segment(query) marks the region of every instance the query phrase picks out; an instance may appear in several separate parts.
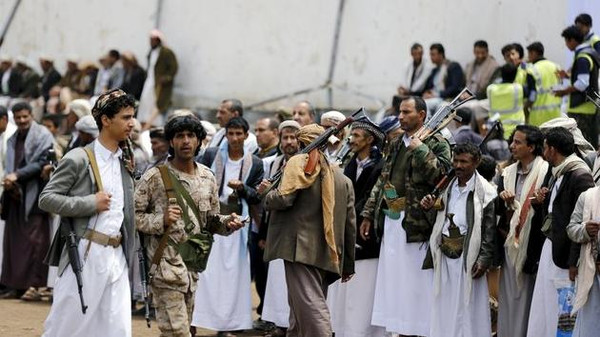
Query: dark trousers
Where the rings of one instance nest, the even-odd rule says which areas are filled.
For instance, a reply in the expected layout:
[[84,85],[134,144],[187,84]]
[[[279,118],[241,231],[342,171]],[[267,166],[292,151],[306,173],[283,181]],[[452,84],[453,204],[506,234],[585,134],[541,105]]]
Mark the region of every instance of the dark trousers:
[[267,279],[267,275],[268,265],[264,262],[263,257],[264,250],[259,247],[258,244],[259,238],[257,233],[250,231],[250,248],[251,275],[255,282],[256,289],[260,300],[259,304],[257,307],[257,314],[261,316],[263,305]]

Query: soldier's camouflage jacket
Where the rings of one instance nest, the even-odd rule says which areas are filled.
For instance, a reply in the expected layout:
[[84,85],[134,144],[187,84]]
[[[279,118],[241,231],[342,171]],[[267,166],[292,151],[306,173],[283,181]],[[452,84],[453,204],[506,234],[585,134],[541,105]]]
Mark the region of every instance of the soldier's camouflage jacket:
[[397,195],[406,198],[405,214],[402,225],[406,233],[408,242],[423,242],[428,241],[435,221],[436,213],[434,209],[425,212],[419,207],[420,200],[434,189],[436,184],[451,166],[451,152],[449,144],[441,135],[435,134],[427,139],[417,148],[410,150],[406,147],[402,136],[395,138],[389,146],[388,153],[381,175],[372,190],[369,198],[361,214],[365,218],[372,220],[379,239],[383,235],[384,209],[388,208],[383,196],[383,188],[388,181],[394,185]]

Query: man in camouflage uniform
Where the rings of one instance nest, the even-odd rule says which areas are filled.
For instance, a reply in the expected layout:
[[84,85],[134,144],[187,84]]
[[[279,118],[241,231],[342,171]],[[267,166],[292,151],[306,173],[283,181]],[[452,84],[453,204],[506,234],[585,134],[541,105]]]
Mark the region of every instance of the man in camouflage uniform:
[[405,135],[392,140],[381,175],[373,188],[361,214],[363,218],[359,233],[365,241],[376,233],[379,238],[383,237],[378,268],[372,320],[372,324],[385,327],[386,331],[398,333],[402,335],[416,335],[427,336],[429,332],[429,320],[431,309],[433,275],[431,271],[422,270],[422,263],[426,255],[427,245],[435,220],[435,210],[423,211],[419,206],[420,200],[434,189],[435,185],[449,167],[451,154],[448,142],[440,134],[435,134],[422,142],[419,138],[413,135],[423,127],[427,112],[426,104],[421,97],[408,97],[401,102],[399,120]]
[[[169,234],[169,240],[177,244],[185,242],[190,234],[197,234],[203,226],[213,234],[227,235],[242,227],[242,223],[236,215],[226,216],[219,215],[219,202],[215,177],[208,168],[195,163],[194,159],[206,134],[199,120],[191,115],[173,118],[165,127],[165,135],[170,144],[170,150],[173,155],[172,159],[166,164],[169,170],[187,190],[199,209],[199,220],[193,214],[192,208],[188,207],[189,220],[195,224],[190,232],[186,232],[182,208],[177,204],[169,203],[164,184],[158,167],[153,167],[144,174],[136,189],[135,196],[135,211],[138,230],[146,235],[147,255],[151,259],[157,251],[162,235],[167,230]],[[190,336],[190,324],[198,275],[186,267],[176,245],[168,244],[164,250],[162,258],[154,274],[151,286],[156,308],[156,318],[162,336]]]

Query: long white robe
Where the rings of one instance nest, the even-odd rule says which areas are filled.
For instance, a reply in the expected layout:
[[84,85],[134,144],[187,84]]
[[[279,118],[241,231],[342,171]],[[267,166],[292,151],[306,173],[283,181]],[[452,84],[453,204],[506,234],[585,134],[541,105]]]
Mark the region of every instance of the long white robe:
[[426,254],[427,244],[421,243],[406,243],[406,234],[401,224],[404,216],[403,211],[399,220],[393,220],[386,216],[384,226],[385,233],[383,237],[379,262],[377,270],[377,277],[375,291],[375,297],[373,306],[372,325],[385,327],[386,331],[409,335],[429,336],[433,288],[433,270],[422,270],[421,268]]
[[524,273],[520,275],[521,279],[521,288],[517,284],[517,279],[515,267],[509,259],[505,259],[504,263],[500,272],[498,307],[498,320],[497,329],[499,337],[522,337],[526,336],[530,310],[535,283],[535,275],[526,274]]
[[277,327],[288,328],[289,324],[290,309],[288,301],[287,283],[285,277],[284,261],[281,259],[277,259],[269,262],[268,273],[265,294],[262,314],[261,317],[264,321],[273,322]]
[[330,285],[328,290],[327,301],[330,310],[332,327],[336,337],[361,337],[366,336],[375,337],[384,336],[385,330],[383,327],[373,326],[371,320],[375,291],[375,282],[377,274],[378,258],[359,260],[355,262],[355,276],[349,281],[342,284],[340,279]]
[[451,259],[442,255],[441,262],[441,288],[439,296],[434,296],[431,323],[431,330],[430,337],[480,337],[491,336],[491,326],[487,279],[483,277],[473,280],[469,303],[465,304],[465,279],[472,276],[470,271],[465,271],[463,258]]
[[[126,259],[122,247],[104,246],[81,239],[78,246],[80,256],[83,263],[82,275],[84,300],[88,307],[85,315],[81,310],[76,279],[71,267],[67,267],[61,276],[57,279],[54,290],[54,301],[45,324],[44,337],[78,336],[127,337],[132,335],[131,316],[131,296]],[[112,195],[109,210],[91,217],[88,227],[110,236],[119,235],[123,220],[124,194],[121,176],[120,151],[113,155],[97,141],[94,147],[95,155],[106,192]]]
[[[56,215],[52,215],[50,218],[50,234],[51,232],[50,242],[52,242],[54,238],[54,235],[57,235],[60,223],[60,216]],[[58,277],[57,272],[58,274],[58,267],[53,266],[49,266],[47,286],[51,288],[53,288],[55,284]]]
[[244,227],[228,236],[215,235],[212,249],[208,261],[206,270],[200,273],[195,298],[195,304],[192,319],[192,325],[219,331],[230,331],[252,329],[251,287],[249,254],[247,247],[248,228]]
[[557,267],[554,263],[552,257],[552,242],[547,238],[542,250],[531,306],[528,327],[527,337],[555,337],[557,330],[559,306],[558,305],[558,293],[555,284],[555,280],[569,280],[568,270]]
[[577,313],[577,317],[572,337],[582,337],[595,336],[600,334],[600,276],[596,275],[594,278],[594,282],[590,290],[587,301],[581,309]]
[[[160,48],[156,48],[151,51],[146,80],[143,87],[138,108],[137,118],[140,123],[147,122],[156,107],[155,82],[155,77],[154,70],[159,53]],[[160,114],[154,121],[153,125],[162,125],[162,118]]]

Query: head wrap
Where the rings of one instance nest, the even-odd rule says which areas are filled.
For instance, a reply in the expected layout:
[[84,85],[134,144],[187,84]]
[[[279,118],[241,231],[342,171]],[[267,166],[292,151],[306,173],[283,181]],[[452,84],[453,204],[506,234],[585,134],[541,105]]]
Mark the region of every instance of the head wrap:
[[[299,190],[309,188],[319,177],[321,182],[321,200],[323,212],[323,222],[325,237],[329,250],[331,261],[339,268],[339,258],[337,251],[334,234],[333,213],[335,202],[335,195],[333,171],[326,158],[319,150],[315,149],[311,154],[305,153],[298,154],[290,158],[284,169],[279,192],[283,195],[287,195]],[[297,133],[298,140],[307,145],[313,141],[323,133],[324,129],[320,126],[316,124],[309,124],[299,129]],[[313,173],[306,173],[305,169],[310,157],[316,153],[318,160]]]
[[539,128],[543,131],[555,127],[563,127],[573,134],[575,145],[580,154],[584,157],[591,153],[595,151],[594,147],[586,140],[581,131],[578,127],[575,119],[566,117],[559,117],[548,121],[540,125]]
[[367,120],[360,120],[362,121],[357,121],[353,123],[352,124],[352,129],[361,129],[366,131],[370,133],[375,139],[374,145],[380,144],[380,145],[384,143],[385,138],[385,134],[382,132],[378,126]]
[[44,54],[40,55],[39,59],[42,61],[46,61],[52,63],[54,62],[54,57],[53,57],[48,54]]
[[164,35],[160,30],[156,29],[152,29],[150,32],[150,37],[153,38],[158,38],[164,45],[165,39]]
[[309,145],[313,141],[321,135],[325,130],[323,127],[317,124],[309,124],[299,129],[296,134],[298,141],[302,143],[305,146]]
[[293,120],[286,120],[279,124],[278,129],[279,133],[280,132],[285,128],[292,128],[298,131],[301,127],[299,123]]
[[200,121],[203,127],[207,134],[207,137],[211,137],[212,138],[216,132],[216,130],[215,126],[211,123],[207,121],[203,120]]
[[91,115],[91,106],[88,100],[84,99],[77,99],[70,102],[65,110],[66,114],[73,112],[80,119],[85,116],[90,115]]
[[98,127],[94,119],[91,115],[88,115],[84,116],[75,123],[75,126],[76,130],[89,134],[96,138],[98,137],[99,133]]
[[336,126],[344,120],[346,119],[346,116],[342,113],[338,111],[333,110],[325,113],[321,116],[321,124],[325,123],[323,122],[328,122]]
[[399,119],[395,116],[387,116],[380,122],[379,126],[380,130],[386,134],[396,130],[400,128],[400,124]]

